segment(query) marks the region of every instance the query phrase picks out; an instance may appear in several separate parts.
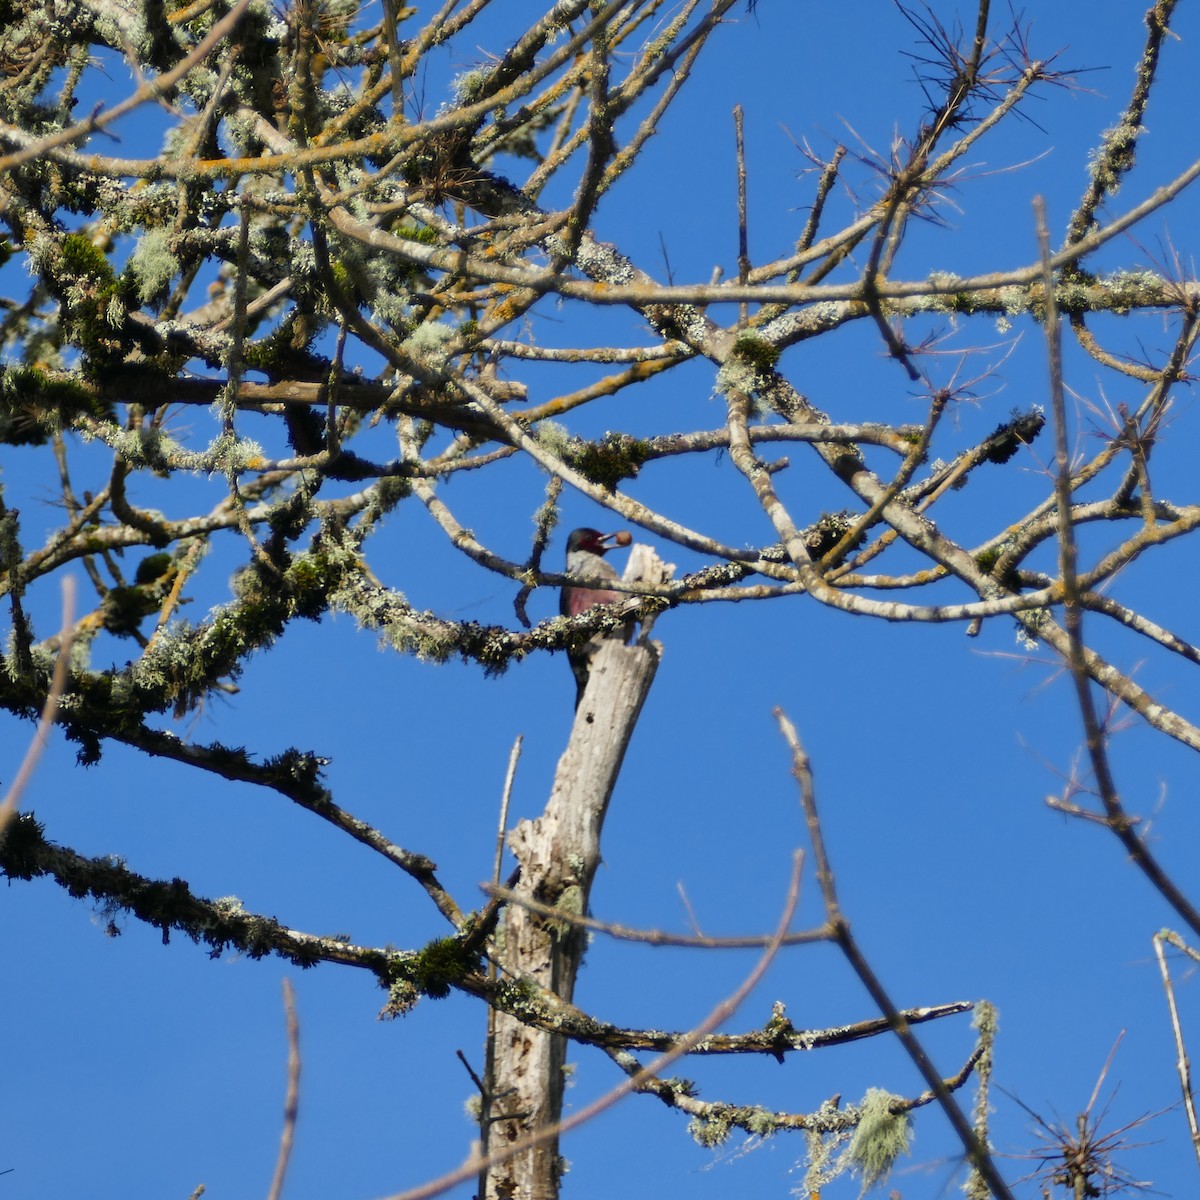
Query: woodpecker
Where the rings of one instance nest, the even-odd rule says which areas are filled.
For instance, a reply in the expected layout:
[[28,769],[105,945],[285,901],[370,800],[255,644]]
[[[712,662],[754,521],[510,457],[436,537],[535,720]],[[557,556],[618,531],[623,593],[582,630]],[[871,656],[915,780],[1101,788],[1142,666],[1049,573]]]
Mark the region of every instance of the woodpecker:
[[[614,603],[623,599],[623,594],[605,587],[605,583],[618,578],[618,573],[603,557],[614,540],[620,545],[627,545],[631,539],[627,532],[603,534],[592,528],[577,528],[569,535],[567,543],[566,570],[568,575],[601,585],[593,587],[566,585],[561,590],[560,611],[563,616],[574,617],[597,605]],[[625,641],[629,635],[629,629],[621,626],[606,635],[598,634],[582,645],[568,649],[568,657],[577,685],[576,708],[582,699],[588,680],[591,659],[599,649],[604,637],[619,637]]]

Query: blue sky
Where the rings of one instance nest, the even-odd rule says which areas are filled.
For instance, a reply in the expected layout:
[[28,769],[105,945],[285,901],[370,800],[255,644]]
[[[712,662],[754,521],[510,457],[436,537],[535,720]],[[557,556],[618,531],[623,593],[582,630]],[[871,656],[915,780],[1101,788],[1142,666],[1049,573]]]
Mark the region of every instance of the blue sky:
[[[873,624],[796,597],[776,603],[679,608],[656,626],[665,654],[609,812],[593,913],[624,924],[687,931],[690,908],[707,934],[773,929],[803,824],[773,706],[791,715],[810,754],[843,905],[874,967],[903,1006],[989,998],[1001,1012],[995,1082],[1046,1117],[1072,1125],[1123,1030],[1107,1085],[1111,1128],[1177,1104],[1173,1046],[1149,938],[1173,918],[1104,832],[1046,809],[1082,740],[1068,682],[1047,650],[1023,650],[1010,620],[989,620],[976,640],[959,628]],[[485,1013],[463,998],[424,1002],[400,1022],[375,1020],[384,998],[365,971],[220,958],[127,921],[115,940],[92,910],[41,880],[4,890],[0,949],[6,963],[0,1161],[6,1197],[186,1196],[202,1182],[212,1197],[265,1194],[274,1163],[285,1085],[281,979],[295,985],[305,1066],[288,1197],[386,1196],[460,1163],[474,1131],[462,1109],[473,1088],[454,1051],[481,1065]],[[569,731],[573,685],[564,656],[538,656],[493,680],[457,663],[438,667],[398,657],[344,616],[290,628],[274,651],[252,658],[235,696],[213,699],[177,731],[271,755],[293,745],[327,756],[334,799],[406,847],[430,855],[463,908],[475,906],[491,867],[500,790],[512,740],[524,736],[511,819],[538,814]],[[915,129],[924,105],[913,75],[914,31],[893,5],[764,0],[719,32],[642,163],[601,205],[594,232],[661,279],[665,244],[676,283],[736,271],[732,104],[745,108],[753,259],[781,256],[803,228],[813,183],[795,143],[807,138],[820,153],[853,133],[876,151]],[[56,738],[24,800],[53,840],[244,904],[299,929],[412,949],[446,929],[411,881],[286,801],[113,747],[86,773]],[[1035,257],[1031,196],[1045,195],[1056,243],[1085,184],[1088,155],[1125,105],[1142,40],[1142,6],[1069,3],[1029,7],[1033,52],[1078,72],[1076,89],[1052,88],[978,146],[940,226],[915,226],[894,276],[1016,268]],[[799,1140],[698,1148],[678,1114],[638,1097],[567,1138],[568,1195],[786,1196],[801,1183]],[[597,938],[589,950],[576,1000],[605,1020],[682,1029],[697,1021],[751,969],[753,953],[639,949]],[[776,1062],[688,1061],[703,1097],[810,1111],[836,1091],[855,1101],[870,1086],[910,1095],[921,1088],[901,1050],[884,1038]],[[414,500],[390,517],[372,560],[381,580],[445,616],[513,625],[513,586],[458,557]],[[922,421],[923,403],[866,323],[786,352],[781,369],[833,420]],[[1195,885],[1196,765],[1183,749],[1134,723],[1112,746],[1119,784],[1132,810],[1150,816],[1153,847],[1184,888]],[[942,327],[950,350],[995,346],[968,359],[970,374],[1000,364],[947,423],[938,452],[948,459],[1019,409],[1048,401],[1041,335],[1027,319],[1005,335],[989,320]],[[1200,18],[1191,10],[1176,23],[1134,174],[1109,212],[1130,208],[1196,156],[1193,85]],[[738,543],[766,544],[774,537],[727,458],[648,470],[628,491],[676,519]],[[821,1028],[875,1016],[869,1000],[831,947],[785,951],[731,1025],[760,1027],[780,999],[797,1027]],[[582,433],[714,428],[724,417],[710,369],[698,364],[578,417]],[[487,546],[521,559],[545,478],[516,462],[447,484],[442,497]],[[1048,432],[1028,457],[981,475],[946,522],[969,543],[1047,494]],[[1195,552],[1178,543],[1121,576],[1113,592],[1195,642]],[[1178,1106],[1137,1132],[1127,1168],[1166,1195],[1191,1195],[1197,1168]],[[1161,265],[1170,242],[1193,271],[1196,196],[1189,193],[1089,262],[1094,270]],[[473,34],[438,53],[426,84],[432,110],[450,77],[501,50],[540,5],[495,2]],[[906,1197],[951,1195],[961,1179],[955,1144],[932,1108],[917,1117],[913,1159],[892,1182]],[[53,463],[44,450],[5,450],[6,502],[21,508],[27,534],[55,522]],[[1167,703],[1194,712],[1195,682],[1147,647],[1099,629],[1097,644]],[[1192,501],[1196,415],[1185,391],[1154,461],[1160,495]],[[1089,406],[1137,402],[1141,391],[1068,348],[1067,371],[1086,445],[1100,433]],[[652,340],[640,317],[584,314],[570,304],[546,310],[542,341]],[[797,447],[779,484],[800,516],[853,504]],[[1173,334],[1162,319],[1096,322],[1113,344],[1161,357]],[[967,1018],[920,1030],[942,1071],[952,1074],[972,1048]],[[219,601],[244,551],[231,534],[194,594],[191,620]],[[1030,1119],[1010,1097],[994,1095],[997,1148],[1017,1155],[1034,1145]],[[619,1081],[602,1054],[579,1051],[569,1105],[577,1108]],[[612,520],[580,497],[566,495],[561,530]],[[175,483],[137,479],[137,502],[171,509]],[[6,717],[0,727],[5,762],[15,762],[30,730]],[[821,919],[815,880],[806,872],[799,926]],[[201,446],[216,431],[197,409],[177,418]],[[216,479],[189,482],[179,510],[223,489]],[[121,131],[129,146],[158,132],[145,115]],[[558,384],[531,371],[530,401],[546,400]],[[1198,1016],[1193,980],[1182,980],[1183,1020]],[[80,450],[79,475],[105,470],[103,456]],[[549,590],[530,601],[535,620],[557,611]],[[702,561],[669,545],[660,551],[684,571]],[[35,595],[49,632],[53,586]],[[113,67],[111,101],[131,86]],[[972,8],[935,3],[943,21]],[[1004,1161],[1012,1181],[1035,1164]],[[1088,532],[1089,550],[1116,537]],[[278,436],[248,420],[249,436]]]

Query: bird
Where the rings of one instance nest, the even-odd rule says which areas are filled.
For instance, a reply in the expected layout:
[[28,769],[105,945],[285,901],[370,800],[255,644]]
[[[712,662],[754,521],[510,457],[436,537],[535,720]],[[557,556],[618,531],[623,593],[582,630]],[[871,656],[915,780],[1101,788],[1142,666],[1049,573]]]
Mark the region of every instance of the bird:
[[[593,528],[583,527],[572,531],[567,539],[566,570],[569,575],[600,586],[563,585],[560,596],[560,614],[566,617],[575,617],[597,605],[616,603],[623,598],[623,594],[603,585],[618,578],[618,572],[603,557],[613,544],[626,545],[632,540],[627,532],[603,534]],[[576,709],[582,699],[588,680],[591,660],[606,637],[620,637],[623,641],[628,639],[630,628],[623,625],[606,634],[597,634],[584,644],[568,648],[568,657],[577,685]]]

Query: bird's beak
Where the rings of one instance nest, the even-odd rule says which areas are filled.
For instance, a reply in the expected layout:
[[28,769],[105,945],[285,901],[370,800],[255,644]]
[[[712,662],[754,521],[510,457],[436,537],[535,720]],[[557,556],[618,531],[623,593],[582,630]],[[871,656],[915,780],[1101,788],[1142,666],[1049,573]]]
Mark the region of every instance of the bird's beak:
[[624,547],[629,545],[632,541],[632,536],[627,530],[620,530],[607,534],[601,536],[601,541],[608,544],[610,549],[612,545]]

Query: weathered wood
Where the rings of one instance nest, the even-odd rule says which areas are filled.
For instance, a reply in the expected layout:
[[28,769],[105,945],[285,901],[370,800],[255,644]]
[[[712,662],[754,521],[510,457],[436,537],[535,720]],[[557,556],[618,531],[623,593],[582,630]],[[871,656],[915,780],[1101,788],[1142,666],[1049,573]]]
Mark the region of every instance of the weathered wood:
[[[516,893],[559,908],[566,917],[586,913],[593,878],[600,861],[602,825],[629,741],[656,671],[662,648],[643,636],[633,646],[611,638],[597,651],[546,809],[538,819],[522,821],[507,839],[521,869]],[[496,1014],[489,1053],[484,1129],[484,1149],[494,1151],[555,1123],[561,1118],[567,1045],[564,1037],[528,1027],[506,1014]],[[495,955],[511,978],[529,977],[567,1001],[571,999],[586,936],[568,920],[553,921],[512,903],[506,912]],[[487,1200],[556,1200],[561,1172],[556,1137],[489,1169],[483,1193]],[[661,582],[672,572],[647,546],[632,551],[624,579]]]

